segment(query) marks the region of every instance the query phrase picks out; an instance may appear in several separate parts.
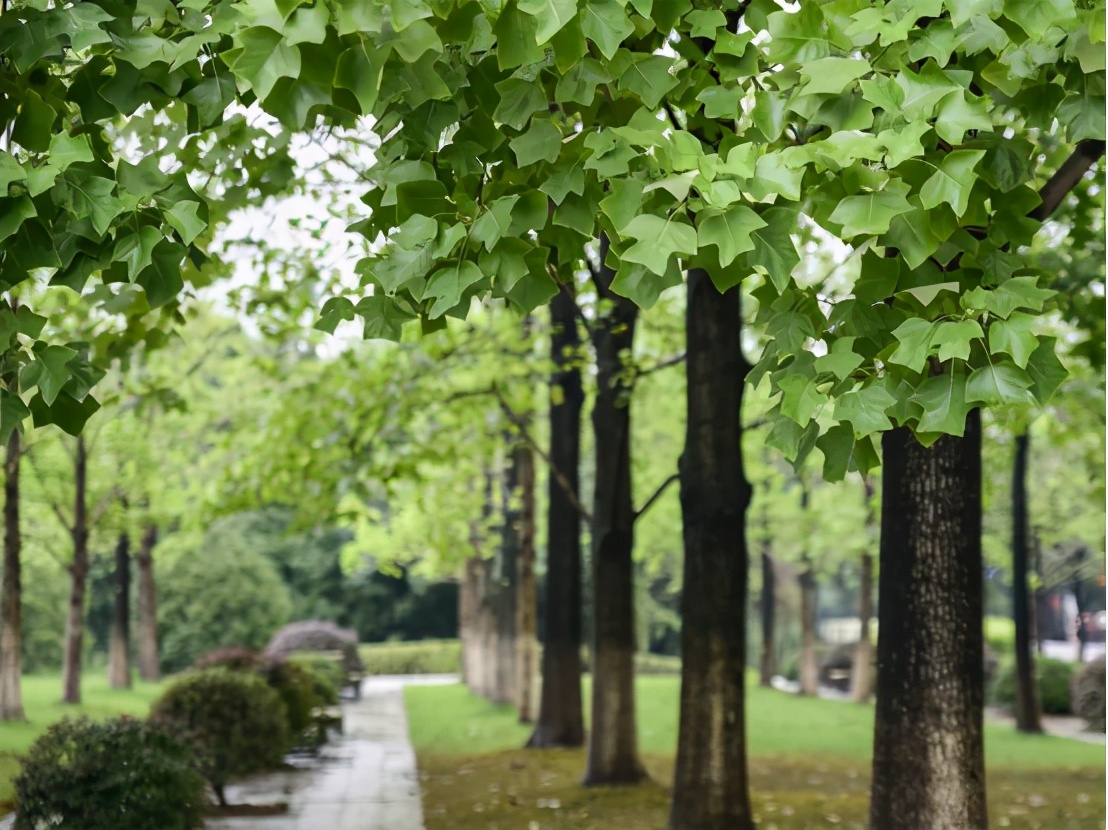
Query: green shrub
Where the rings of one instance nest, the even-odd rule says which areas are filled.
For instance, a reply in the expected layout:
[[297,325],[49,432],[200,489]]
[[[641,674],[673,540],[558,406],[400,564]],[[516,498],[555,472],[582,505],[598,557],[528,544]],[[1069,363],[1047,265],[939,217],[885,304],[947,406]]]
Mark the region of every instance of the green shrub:
[[279,765],[288,744],[288,726],[285,706],[278,693],[259,676],[251,672],[212,669],[188,673],[173,683],[153,705],[150,720],[153,725],[190,746],[198,758],[200,770],[211,784],[220,804],[226,804],[224,788],[229,778]]
[[340,661],[334,658],[312,653],[302,652],[291,654],[288,661],[297,663],[311,672],[315,685],[315,694],[320,705],[333,705],[339,702],[339,692],[346,684],[346,673]]
[[460,644],[458,640],[426,640],[422,641],[360,645],[358,652],[364,664],[366,675],[399,674],[423,674],[456,673],[460,672]]
[[637,653],[634,659],[636,675],[672,675],[681,673],[681,658],[674,656],[660,655],[648,653]]
[[16,826],[21,830],[187,830],[201,827],[205,801],[204,779],[196,770],[196,759],[190,749],[140,721],[125,717],[102,722],[66,719],[54,724],[31,746],[15,784],[19,812]]
[[197,658],[193,664],[195,669],[203,669],[224,668],[230,670],[257,670],[263,665],[264,659],[258,652],[239,646],[228,646],[213,650]]
[[[1041,709],[1044,714],[1071,714],[1070,687],[1075,670],[1075,665],[1069,662],[1045,658],[1036,658],[1035,665]],[[1016,702],[1016,684],[1014,660],[1008,659],[1001,665],[992,688],[992,702],[996,705],[1010,710],[1014,709]]]
[[316,695],[316,680],[311,670],[301,664],[284,660],[268,660],[259,670],[260,675],[270,687],[276,691],[285,707],[289,736],[294,746],[298,743],[302,735],[313,723],[313,710],[324,703]]
[[1074,712],[1085,720],[1091,730],[1105,732],[1106,710],[1106,664],[1104,656],[1087,663],[1074,677],[1072,684],[1071,705]]
[[1014,621],[1010,618],[992,615],[984,617],[984,635],[986,643],[998,657],[1005,657],[1014,654],[1014,644],[1015,630]]

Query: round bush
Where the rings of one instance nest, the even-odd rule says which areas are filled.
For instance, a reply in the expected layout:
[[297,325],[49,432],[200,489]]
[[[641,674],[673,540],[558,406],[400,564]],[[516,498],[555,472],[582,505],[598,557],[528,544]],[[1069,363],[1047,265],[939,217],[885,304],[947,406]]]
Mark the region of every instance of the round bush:
[[1106,710],[1106,662],[1104,656],[1087,663],[1073,678],[1071,701],[1073,711],[1087,722],[1090,729],[1105,732]]
[[294,662],[308,669],[312,674],[315,685],[315,692],[319,705],[333,705],[339,703],[339,690],[346,685],[346,672],[339,661],[330,657],[306,653],[296,653],[289,658],[290,662]]
[[261,676],[269,686],[277,692],[285,707],[290,739],[295,743],[301,735],[313,723],[312,712],[319,703],[315,693],[316,679],[309,669],[295,662],[283,660],[269,660],[258,670]]
[[104,722],[65,719],[51,726],[32,746],[22,763],[22,771],[15,781],[19,830],[190,830],[201,827],[206,798],[204,780],[196,770],[196,758],[188,748],[138,720],[124,717]]
[[198,669],[224,668],[230,670],[256,670],[260,668],[264,661],[262,657],[258,652],[239,646],[227,646],[210,651],[196,659],[192,667]]
[[[1038,690],[1041,708],[1043,714],[1067,714],[1071,713],[1070,702],[1070,684],[1075,671],[1075,665],[1064,661],[1038,657],[1035,662]],[[998,672],[992,691],[993,704],[1012,710],[1016,704],[1016,682],[1014,661],[1009,660],[1003,663]]]
[[221,805],[226,805],[224,787],[231,777],[275,766],[281,762],[287,745],[288,727],[285,706],[280,697],[262,678],[251,672],[210,669],[187,674],[172,684],[153,705],[150,718],[152,724],[191,747],[197,756],[200,769],[211,785]]

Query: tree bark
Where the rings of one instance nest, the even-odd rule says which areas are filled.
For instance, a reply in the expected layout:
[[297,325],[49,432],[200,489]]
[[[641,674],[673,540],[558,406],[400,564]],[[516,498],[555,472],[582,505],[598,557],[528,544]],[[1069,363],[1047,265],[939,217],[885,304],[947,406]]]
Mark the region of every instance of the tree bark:
[[798,577],[800,590],[801,642],[801,649],[799,670],[801,694],[814,696],[818,694],[819,668],[815,651],[817,603],[818,602],[816,577],[812,568],[810,564]]
[[894,430],[883,435],[883,488],[878,617],[878,672],[870,820],[872,830],[983,830],[987,826],[983,741],[983,668],[981,518],[981,420],[976,408],[967,417],[964,437],[942,436],[929,448],[923,448],[906,428]]
[[873,650],[871,629],[872,625],[873,557],[871,553],[863,553],[861,561],[859,611],[860,633],[852,662],[851,693],[852,699],[859,703],[866,703],[872,698],[874,681]]
[[68,569],[71,582],[66,618],[63,663],[63,703],[79,704],[81,700],[81,677],[83,658],[83,645],[85,596],[90,565],[88,547],[89,531],[87,505],[87,451],[84,438],[80,435],[77,439],[74,461],[74,478],[75,486],[74,517],[70,532],[73,548],[73,557]]
[[1012,530],[1014,640],[1016,671],[1016,726],[1019,731],[1029,733],[1041,733],[1042,729],[1032,647],[1032,620],[1028,579],[1030,548],[1028,533],[1028,511],[1027,478],[1029,447],[1029,433],[1025,431],[1016,436],[1012,486]]
[[157,540],[157,526],[150,523],[144,532],[135,560],[138,569],[136,606],[137,616],[137,660],[139,677],[145,681],[155,682],[160,679],[159,651],[157,637],[156,586],[154,573],[153,550]]
[[686,322],[687,348],[687,427],[685,447],[679,464],[684,548],[682,605],[682,673],[678,744],[670,822],[670,830],[753,830],[746,761],[744,674],[745,670],[747,549],[745,539],[745,517],[752,493],[742,465],[740,412],[745,378],[750,368],[742,354],[739,287],[719,293],[704,270],[688,271]]
[[494,621],[494,647],[496,651],[496,685],[491,699],[497,704],[515,704],[518,700],[518,654],[517,650],[519,609],[518,602],[518,567],[521,550],[521,538],[519,530],[518,482],[519,474],[516,455],[512,446],[503,477],[501,542],[496,569],[497,573],[492,610]]
[[2,624],[0,628],[0,720],[7,721],[25,720],[21,691],[22,662],[21,657],[21,633],[22,611],[21,575],[20,488],[19,478],[22,449],[20,433],[16,428],[8,439],[5,459],[4,550],[4,566],[0,596]]
[[518,716],[521,723],[531,723],[534,718],[534,707],[537,646],[537,601],[535,567],[535,495],[534,491],[535,471],[534,454],[528,445],[519,445],[514,452],[520,502],[519,522],[520,552],[518,564],[517,601],[517,702]]
[[[550,407],[550,463],[553,468],[548,478],[548,537],[544,645],[542,661],[542,686],[538,722],[526,746],[537,748],[582,746],[584,739],[581,682],[581,577],[580,516],[577,510],[580,450],[580,422],[584,396],[576,357],[579,344],[572,286],[563,286],[551,303],[551,354],[555,366]],[[560,396],[553,394],[553,389],[560,389]]]
[[475,556],[466,560],[459,592],[459,635],[461,650],[461,672],[463,681],[472,692],[477,693],[475,686],[480,673],[478,664],[477,639],[478,573],[482,560]]
[[610,291],[615,274],[604,262],[610,246],[606,235],[600,237],[600,264],[595,280],[600,298],[611,304],[609,310],[598,320],[593,332],[597,366],[597,391],[592,416],[595,450],[595,478],[592,517],[593,615],[591,719],[584,785],[622,785],[638,783],[646,776],[638,755],[634,680],[635,629],[633,549],[635,515],[632,496],[630,399],[632,390],[624,367],[624,357],[633,347],[638,310],[632,302]]
[[132,685],[130,666],[130,616],[129,611],[130,577],[130,540],[127,532],[122,532],[119,537],[115,552],[115,604],[112,624],[110,629],[108,670],[109,684],[112,689],[130,689]]
[[775,641],[776,602],[774,567],[768,540],[763,542],[761,557],[762,585],[761,592],[761,609],[762,649],[760,664],[760,686],[771,687],[772,677],[776,674]]

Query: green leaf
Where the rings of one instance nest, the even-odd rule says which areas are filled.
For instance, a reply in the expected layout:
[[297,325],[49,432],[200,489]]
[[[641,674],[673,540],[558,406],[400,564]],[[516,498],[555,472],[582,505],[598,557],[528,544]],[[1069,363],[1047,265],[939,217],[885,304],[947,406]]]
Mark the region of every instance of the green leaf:
[[152,309],[158,308],[176,297],[184,287],[181,271],[182,264],[187,250],[183,245],[163,239],[154,249],[151,259],[151,264],[138,275],[136,283],[144,289],[149,304]]
[[36,351],[34,360],[23,368],[20,374],[21,388],[28,389],[36,385],[46,405],[52,405],[63,387],[70,377],[70,373],[66,365],[79,354],[76,350],[64,346],[50,345]]
[[911,268],[918,268],[934,254],[954,230],[954,226],[946,222],[940,211],[914,208],[908,212],[895,216],[890,223],[889,231],[884,238],[885,245],[898,249],[906,264]]
[[779,292],[784,290],[789,284],[793,270],[801,261],[791,234],[797,227],[797,213],[786,208],[775,207],[764,211],[761,215],[766,225],[751,232],[754,249],[748,256],[748,262],[763,269]]
[[818,390],[817,386],[812,379],[799,374],[786,374],[777,384],[782,393],[780,404],[780,412],[802,427],[810,422],[814,413],[827,401],[827,397]]
[[1056,353],[1056,339],[1052,337],[1040,337],[1038,345],[1032,353],[1026,365],[1026,370],[1032,381],[1032,391],[1035,397],[1041,404],[1045,405],[1068,376],[1068,372],[1058,359]]
[[935,324],[913,316],[900,324],[892,333],[899,343],[889,358],[889,362],[907,367],[916,372],[922,371],[927,363],[933,338],[937,328]]
[[965,375],[960,368],[924,380],[910,400],[922,408],[923,412],[918,421],[917,431],[923,433],[941,433],[960,437],[964,435],[966,418],[971,408],[967,403],[966,397],[967,383]]
[[67,193],[66,206],[76,217],[90,219],[96,232],[102,235],[106,233],[112,222],[125,207],[113,192],[117,183],[106,178],[70,171],[66,176]]
[[142,227],[136,232],[120,237],[113,251],[113,260],[125,262],[130,279],[134,280],[138,274],[151,264],[154,248],[164,238],[162,234],[157,228],[148,225]]
[[31,415],[30,411],[19,396],[7,390],[0,390],[0,442],[6,443],[10,437],[13,430],[18,429],[22,432],[22,425],[24,420]]
[[1076,11],[1072,0],[1005,0],[1003,7],[1004,16],[1015,23],[1034,40],[1040,38],[1053,26],[1063,28],[1076,19]]
[[611,61],[622,42],[634,32],[634,28],[623,7],[617,0],[587,0],[581,11],[583,32],[588,39],[595,43],[604,57]]
[[498,65],[501,70],[510,69],[543,61],[545,50],[539,44],[537,36],[538,22],[535,17],[520,10],[515,0],[511,0],[503,8],[497,20],[493,30],[497,40],[496,48]]
[[175,204],[165,212],[166,220],[179,234],[183,243],[187,245],[192,243],[196,237],[207,229],[207,222],[199,217],[199,212],[202,207],[200,203],[193,201],[182,201]]
[[850,425],[840,424],[832,427],[817,439],[816,445],[824,455],[823,474],[824,480],[830,482],[842,481],[851,467],[856,443],[854,433]]
[[941,363],[956,358],[964,361],[969,359],[973,340],[984,339],[984,333],[979,323],[975,320],[963,320],[961,321],[945,321],[938,324],[930,344],[938,348],[938,357]]
[[967,100],[966,90],[960,90],[943,99],[938,108],[935,129],[936,133],[948,143],[957,145],[962,143],[966,132],[973,130],[988,131],[992,129],[992,121],[988,114],[985,99],[974,97],[972,101]]
[[319,318],[313,328],[333,335],[340,322],[352,320],[355,315],[353,303],[347,297],[332,297],[325,302],[321,310]]
[[665,275],[659,276],[640,264],[622,260],[610,286],[612,291],[633,301],[638,308],[646,310],[653,307],[662,292],[666,289],[680,285],[682,281],[681,271],[676,262],[671,260]]
[[886,413],[887,409],[896,403],[896,399],[880,385],[871,384],[855,391],[848,392],[836,400],[834,414],[835,420],[851,422],[856,437],[892,429],[893,425]]
[[496,88],[502,97],[493,114],[494,120],[518,130],[523,130],[533,113],[548,108],[546,97],[541,84],[517,78],[510,78],[496,84]]
[[496,200],[489,205],[487,210],[481,214],[473,224],[470,231],[470,238],[472,242],[484,245],[485,249],[491,252],[494,247],[503,237],[507,236],[512,223],[512,210],[519,198],[518,196],[509,196]]
[[968,210],[970,192],[976,179],[973,170],[985,155],[985,150],[954,150],[944,155],[934,174],[925,182],[920,191],[921,204],[929,210],[944,202],[951,205],[956,215],[960,217]]
[[517,166],[524,167],[542,161],[553,163],[557,160],[562,146],[562,133],[549,119],[533,119],[528,130],[510,141],[510,146],[516,157]]
[[833,342],[828,353],[816,358],[814,366],[818,373],[830,372],[840,380],[846,380],[863,362],[864,358],[853,351],[853,345],[857,338],[852,336],[840,337]]
[[1036,318],[1026,313],[1015,312],[1007,319],[994,320],[989,326],[988,337],[989,349],[992,354],[1003,352],[1008,354],[1019,368],[1026,369],[1030,358],[1038,346],[1038,338],[1031,330]]
[[23,222],[36,216],[37,212],[32,200],[26,196],[22,196],[15,198],[0,198],[0,241],[6,240],[20,229]]
[[839,95],[854,81],[871,71],[870,63],[863,58],[827,57],[802,64],[800,70],[801,76],[808,79],[800,90],[801,95],[829,94]]
[[965,293],[960,300],[962,308],[973,310],[984,310],[1003,318],[1007,318],[1018,308],[1024,308],[1033,311],[1041,311],[1046,300],[1054,296],[1056,292],[1037,287],[1037,277],[1028,276],[1009,278],[993,289],[979,287]]
[[364,318],[363,339],[383,339],[399,342],[402,336],[403,325],[415,319],[416,315],[402,307],[395,298],[374,295],[361,299],[356,306],[357,313]]
[[433,273],[428,280],[424,295],[437,299],[427,313],[430,319],[436,319],[460,303],[464,291],[484,278],[484,274],[474,262],[462,260],[441,268]]
[[335,87],[349,90],[354,94],[363,115],[371,113],[378,99],[383,68],[390,50],[381,48],[368,49],[365,40],[341,53],[336,66],[334,82]]
[[62,171],[74,163],[81,162],[92,162],[94,157],[90,141],[87,135],[72,136],[64,132],[58,132],[51,139],[48,152],[51,165]]
[[843,237],[849,237],[860,235],[877,235],[887,232],[894,217],[912,210],[912,206],[906,199],[908,187],[905,183],[893,180],[889,183],[885,190],[867,194],[847,197],[841,201],[830,216],[830,221],[843,225]]
[[27,150],[35,152],[48,152],[54,131],[52,126],[58,113],[33,90],[28,90],[22,94],[11,135],[11,140]]
[[235,99],[235,83],[227,72],[215,77],[207,78],[201,81],[182,95],[182,100],[196,109],[200,128],[207,128],[221,121],[225,111]]
[[740,205],[734,205],[723,211],[705,210],[698,214],[699,225],[697,232],[697,240],[700,248],[711,246],[717,247],[720,265],[725,268],[731,264],[739,254],[755,249],[755,243],[751,238],[751,233],[758,229],[767,227],[767,223],[756,213],[748,207]]
[[993,362],[986,366],[974,370],[968,378],[966,388],[966,400],[972,402],[982,402],[987,404],[1008,403],[1023,403],[1032,401],[1031,389],[1033,382],[1026,372],[1011,364],[1004,362]]
[[620,257],[625,261],[644,265],[656,275],[664,276],[668,269],[671,256],[675,254],[693,255],[697,249],[697,233],[690,225],[671,218],[667,219],[651,214],[644,214],[636,217],[626,226],[621,235],[639,240]]
[[656,109],[665,95],[678,84],[678,78],[669,71],[674,65],[673,59],[665,56],[655,55],[635,55],[634,60],[619,78],[618,83],[620,89],[629,91],[639,96],[648,109]]
[[414,215],[433,217],[443,213],[452,213],[454,209],[447,199],[447,192],[445,186],[437,180],[418,180],[399,183],[396,188],[397,221],[402,223]]
[[100,404],[90,395],[85,396],[80,402],[65,392],[61,392],[52,405],[46,403],[40,395],[35,395],[30,401],[30,410],[36,427],[52,423],[71,436],[79,436],[90,417],[100,409]]
[[801,197],[801,185],[804,174],[804,167],[790,167],[787,158],[779,151],[760,156],[755,163],[755,176],[749,183],[750,194],[756,199],[763,200],[771,196],[779,196],[790,201],[799,201]]
[[283,77],[297,78],[301,70],[301,59],[299,50],[286,42],[282,34],[264,26],[256,26],[237,33],[236,39],[241,48],[231,64],[237,78],[244,80],[260,100],[268,96],[277,80]]
[[577,15],[577,0],[519,0],[519,10],[536,18],[537,23],[536,40],[537,44],[544,44]]

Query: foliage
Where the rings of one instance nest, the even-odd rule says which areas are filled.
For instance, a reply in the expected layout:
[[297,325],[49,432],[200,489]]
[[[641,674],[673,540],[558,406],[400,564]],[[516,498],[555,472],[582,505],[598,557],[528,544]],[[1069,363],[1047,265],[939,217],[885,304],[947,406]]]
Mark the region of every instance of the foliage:
[[1015,626],[1013,620],[1007,617],[987,616],[984,619],[984,633],[985,641],[995,654],[1002,657],[1007,657],[1012,655],[1014,647]]
[[313,681],[313,692],[317,705],[329,706],[339,703],[339,691],[346,685],[347,677],[340,661],[322,655],[311,653],[294,653],[288,657],[288,663],[297,665],[310,673]]
[[[1071,683],[1076,672],[1075,664],[1065,661],[1039,657],[1035,661],[1036,679],[1041,709],[1044,714],[1057,714],[1062,715],[1071,713]],[[1016,677],[1014,660],[1010,658],[1001,665],[991,691],[992,703],[1012,710],[1016,703]]]
[[284,705],[280,696],[261,678],[251,673],[212,669],[187,673],[173,682],[153,705],[150,720],[154,726],[191,747],[197,755],[200,769],[215,791],[220,803],[224,803],[223,787],[232,776],[243,775],[279,764],[288,745],[288,726]]
[[1105,681],[1105,658],[1101,657],[1087,663],[1073,676],[1072,689],[1072,706],[1073,712],[1083,718],[1091,730],[1105,731],[1105,712],[1106,706]]
[[312,669],[300,663],[281,659],[268,661],[261,666],[259,673],[269,686],[277,692],[284,706],[290,742],[294,745],[298,744],[313,722],[313,712],[318,706],[326,705],[327,701],[317,695],[318,681]]
[[201,654],[223,646],[239,646],[252,649],[262,648],[277,628],[287,621],[291,606],[286,588],[270,562],[257,552],[233,544],[219,545],[220,537],[217,524],[206,536],[202,544],[184,554],[162,571],[159,589],[159,635],[163,668],[170,672],[188,666]]
[[33,830],[40,828],[60,828],[64,830],[115,830],[124,826],[132,830],[191,830],[202,826],[205,801],[204,779],[196,772],[196,759],[191,750],[140,721],[124,717],[98,723],[85,719],[59,721],[37,740],[23,761],[23,769],[15,784],[19,808],[17,827]]
[[367,675],[400,674],[457,674],[460,670],[460,644],[458,640],[425,640],[427,641],[366,644],[359,646],[358,652],[364,664]]
[[264,661],[260,653],[240,646],[226,646],[214,650],[202,655],[195,660],[192,667],[200,670],[220,668],[236,671],[258,670]]

